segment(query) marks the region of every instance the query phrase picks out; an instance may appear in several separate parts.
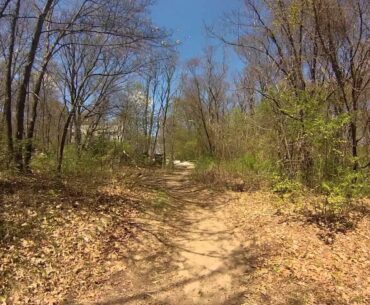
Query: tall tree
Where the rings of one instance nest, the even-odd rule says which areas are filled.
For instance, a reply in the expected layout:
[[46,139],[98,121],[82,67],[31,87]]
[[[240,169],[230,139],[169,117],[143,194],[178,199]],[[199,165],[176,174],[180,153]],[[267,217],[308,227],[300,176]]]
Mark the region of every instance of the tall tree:
[[16,144],[14,158],[18,168],[21,172],[24,168],[23,155],[23,143],[22,143],[24,136],[24,113],[28,89],[30,84],[31,74],[39,43],[42,33],[43,26],[47,16],[52,8],[54,0],[47,0],[42,11],[37,18],[37,20],[32,39],[29,51],[28,50],[27,61],[21,76],[21,80],[16,105]]
[[[11,162],[13,155],[14,150],[13,141],[12,115],[12,97],[13,65],[14,52],[16,41],[17,24],[19,16],[20,8],[20,0],[17,0],[14,10],[14,14],[12,18],[10,29],[10,38],[7,58],[6,65],[6,75],[4,85],[5,83],[5,91],[4,113],[6,128],[6,133],[8,152],[9,162]],[[4,2],[3,11],[4,11],[9,2],[8,0],[5,4]]]

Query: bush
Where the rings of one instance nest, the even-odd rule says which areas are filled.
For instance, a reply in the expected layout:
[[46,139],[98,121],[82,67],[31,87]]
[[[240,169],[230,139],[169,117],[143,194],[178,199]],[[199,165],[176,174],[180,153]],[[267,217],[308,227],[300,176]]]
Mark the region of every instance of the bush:
[[34,154],[31,163],[31,168],[36,171],[41,172],[51,172],[55,170],[56,166],[56,155],[53,153],[47,153],[39,152]]
[[293,180],[285,179],[277,182],[276,183],[273,187],[273,192],[282,196],[293,193],[301,191],[303,187],[299,182]]
[[323,206],[321,208],[324,215],[330,216],[342,214],[346,213],[348,209],[354,201],[356,201],[369,194],[369,182],[367,178],[363,173],[356,171],[351,171],[346,173],[342,173],[342,176],[336,181],[327,181],[322,183],[320,192],[324,194],[325,198]]
[[217,181],[218,172],[216,162],[213,158],[209,157],[204,157],[198,160],[197,160],[195,169],[193,175],[195,179],[204,183],[209,184],[218,184]]
[[[65,146],[63,161],[63,173],[67,175],[82,174],[88,174],[115,168],[113,167],[136,162],[131,157],[131,147],[126,143],[111,141],[101,138],[95,138],[85,150],[84,148],[78,156],[75,145],[71,144]],[[32,159],[31,167],[34,171],[43,172],[54,172],[56,169],[57,154],[52,151],[50,152],[39,152],[35,153]]]

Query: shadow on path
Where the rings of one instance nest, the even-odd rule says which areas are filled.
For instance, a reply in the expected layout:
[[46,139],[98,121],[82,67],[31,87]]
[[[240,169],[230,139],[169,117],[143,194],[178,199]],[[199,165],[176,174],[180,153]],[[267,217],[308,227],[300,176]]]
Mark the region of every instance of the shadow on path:
[[[234,228],[230,227],[224,213],[231,198],[226,194],[209,190],[193,183],[189,176],[190,170],[182,169],[169,173],[165,173],[159,176],[155,173],[143,176],[137,183],[137,187],[152,190],[164,198],[160,209],[151,208],[151,202],[144,203],[132,202],[135,207],[141,210],[140,216],[126,220],[132,231],[134,241],[126,246],[126,253],[119,257],[128,268],[117,273],[93,294],[84,304],[106,305],[123,304],[184,305],[191,304],[208,305],[206,304],[233,305],[243,304],[243,275],[254,272],[273,250],[264,245],[251,244],[247,249],[238,242],[234,235]],[[131,283],[128,288],[126,283],[128,279]]]

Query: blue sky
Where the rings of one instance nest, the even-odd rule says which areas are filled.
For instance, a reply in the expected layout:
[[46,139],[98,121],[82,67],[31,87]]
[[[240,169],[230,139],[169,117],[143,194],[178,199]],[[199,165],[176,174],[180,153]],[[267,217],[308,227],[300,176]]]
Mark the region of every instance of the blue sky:
[[[213,40],[207,36],[204,28],[204,24],[214,24],[225,13],[238,8],[242,5],[240,0],[157,0],[152,10],[152,16],[154,23],[162,27],[172,30],[174,39],[182,42],[179,48],[180,56],[183,63],[191,58],[201,56],[204,48],[208,45],[220,45],[220,42]],[[231,73],[236,70],[240,70],[243,66],[235,54],[229,49],[228,56],[229,69]]]

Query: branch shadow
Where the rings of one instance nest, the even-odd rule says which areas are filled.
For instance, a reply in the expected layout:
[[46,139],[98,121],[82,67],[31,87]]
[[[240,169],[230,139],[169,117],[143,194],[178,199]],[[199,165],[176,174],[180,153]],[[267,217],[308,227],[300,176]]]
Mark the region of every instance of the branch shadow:
[[[137,215],[124,220],[125,226],[131,233],[132,241],[129,245],[124,242],[125,253],[120,255],[119,259],[134,269],[138,269],[141,277],[150,280],[152,275],[161,272],[166,277],[179,268],[179,263],[184,262],[184,258],[178,253],[185,253],[222,261],[222,266],[205,274],[194,275],[168,284],[163,284],[150,289],[143,288],[129,295],[108,298],[92,304],[102,305],[126,304],[137,301],[145,301],[160,294],[174,290],[199,281],[212,281],[215,277],[234,273],[238,270],[250,274],[256,271],[271,254],[277,250],[272,245],[254,243],[247,249],[240,246],[231,251],[221,247],[213,251],[198,252],[183,245],[182,240],[199,242],[204,241],[226,240],[232,238],[233,230],[228,228],[223,230],[194,229],[193,226],[210,218],[210,214],[228,203],[227,197],[221,192],[216,192],[192,183],[190,179],[176,173],[164,177],[146,176],[136,183],[136,187],[163,193],[171,199],[166,205],[166,211],[159,211],[155,209],[150,201],[131,200],[125,203],[132,208],[141,212]],[[243,297],[241,292],[234,293],[221,304],[228,305],[239,304]],[[195,208],[208,211],[205,215],[200,214],[195,216],[184,211]],[[109,244],[118,240],[111,239],[105,250],[108,256],[111,250]],[[114,196],[110,196],[102,201],[115,201],[119,199]],[[114,274],[114,278],[125,277],[125,272]],[[233,281],[241,280],[233,277]],[[147,242],[151,240],[155,242]]]
[[[262,253],[260,247],[255,247],[252,249],[247,249],[241,248],[235,249],[229,256],[224,257],[226,261],[224,266],[211,271],[206,274],[191,277],[151,290],[143,290],[129,296],[118,297],[94,303],[94,305],[110,305],[127,304],[133,301],[142,300],[146,300],[164,292],[168,292],[178,288],[180,288],[195,282],[202,281],[212,281],[212,278],[223,274],[232,272],[242,267],[244,273],[252,273],[269,257],[271,249]],[[241,292],[238,293],[234,294],[223,302],[222,305],[228,305],[239,304],[245,295]],[[207,256],[207,254],[202,254]]]

